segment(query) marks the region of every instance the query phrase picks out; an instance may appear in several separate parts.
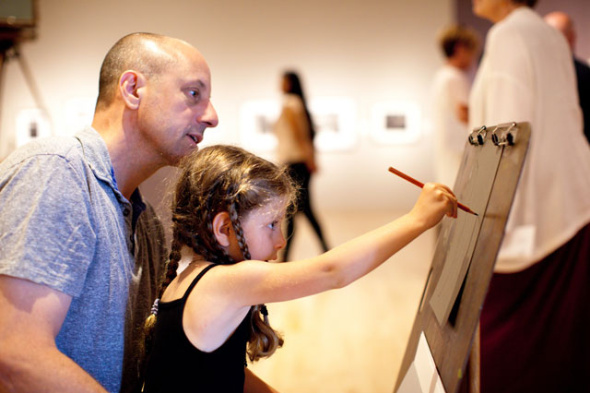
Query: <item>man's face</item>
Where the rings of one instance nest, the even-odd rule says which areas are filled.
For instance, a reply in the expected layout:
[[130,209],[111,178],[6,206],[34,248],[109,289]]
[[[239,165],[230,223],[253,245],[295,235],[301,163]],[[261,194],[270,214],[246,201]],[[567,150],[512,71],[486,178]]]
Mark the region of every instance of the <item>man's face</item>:
[[215,127],[218,123],[217,114],[210,100],[211,90],[211,79],[209,67],[200,53],[192,47],[181,46],[182,55],[178,64],[170,66],[159,75],[151,78],[147,81],[141,103],[138,110],[138,123],[139,131],[147,144],[149,153],[153,153],[153,161],[161,165],[176,165],[181,158],[198,148],[197,144],[203,139],[204,130],[208,127]]

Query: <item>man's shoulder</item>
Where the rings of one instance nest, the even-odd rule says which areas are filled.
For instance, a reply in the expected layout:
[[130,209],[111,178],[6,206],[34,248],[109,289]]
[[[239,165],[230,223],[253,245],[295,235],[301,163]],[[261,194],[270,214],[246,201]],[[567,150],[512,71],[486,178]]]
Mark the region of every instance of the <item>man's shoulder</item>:
[[521,7],[515,10],[503,20],[495,24],[489,29],[486,40],[500,43],[504,45],[509,45],[521,44],[532,41],[543,41],[550,40],[560,35],[556,30],[550,26],[534,11],[527,7]]
[[81,153],[81,146],[76,138],[69,136],[53,136],[35,140],[19,148],[10,154],[2,163],[2,168],[8,168],[26,161],[34,159],[39,160],[51,160],[57,158],[61,158],[69,162],[75,162],[80,161],[83,156]]

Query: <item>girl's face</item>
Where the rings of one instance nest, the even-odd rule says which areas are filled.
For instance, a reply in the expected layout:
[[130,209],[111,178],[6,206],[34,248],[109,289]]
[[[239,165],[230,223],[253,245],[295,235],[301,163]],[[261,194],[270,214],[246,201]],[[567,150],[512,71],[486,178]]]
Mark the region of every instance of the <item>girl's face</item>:
[[285,216],[287,206],[284,198],[278,197],[273,197],[268,203],[249,212],[245,217],[241,219],[241,223],[251,257],[254,260],[268,261],[277,259],[279,250],[285,247],[286,241],[282,231],[282,226]]

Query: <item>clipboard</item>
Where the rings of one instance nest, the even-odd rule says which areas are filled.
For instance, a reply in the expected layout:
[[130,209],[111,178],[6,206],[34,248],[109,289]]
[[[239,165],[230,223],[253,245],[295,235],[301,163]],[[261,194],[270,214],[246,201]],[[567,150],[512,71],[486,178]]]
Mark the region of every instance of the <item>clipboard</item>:
[[[473,392],[479,392],[478,322],[503,236],[506,223],[523,167],[531,133],[530,124],[526,122],[517,123],[513,122],[473,130],[467,139],[454,190],[457,198],[477,213],[478,217],[460,211],[456,220],[443,220],[431,266],[398,376],[394,392],[399,393],[435,392],[437,387],[447,393],[455,393],[461,389]],[[426,372],[420,370],[419,359],[431,358],[433,366]],[[420,374],[430,382],[417,384]]]

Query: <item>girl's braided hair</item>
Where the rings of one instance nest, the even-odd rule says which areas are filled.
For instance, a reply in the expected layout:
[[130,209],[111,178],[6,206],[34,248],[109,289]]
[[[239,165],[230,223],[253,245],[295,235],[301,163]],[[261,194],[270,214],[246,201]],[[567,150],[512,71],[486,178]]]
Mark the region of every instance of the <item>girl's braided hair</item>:
[[[221,212],[228,212],[243,255],[243,260],[251,259],[242,228],[240,219],[252,210],[268,203],[271,198],[278,197],[286,198],[288,204],[292,206],[295,200],[296,189],[285,169],[238,147],[227,145],[216,145],[201,149],[187,157],[181,163],[179,176],[173,199],[172,217],[173,225],[173,237],[166,275],[160,291],[159,298],[175,276],[181,255],[180,251],[183,246],[187,246],[207,261],[217,264],[230,264],[241,262],[232,259],[218,243],[213,233],[212,223],[215,215]],[[256,305],[250,312],[250,337],[248,345],[248,355],[251,361],[272,355],[283,343],[282,337],[269,326],[265,305]],[[148,325],[153,325],[155,321],[148,321]],[[155,319],[155,314],[149,318]]]

